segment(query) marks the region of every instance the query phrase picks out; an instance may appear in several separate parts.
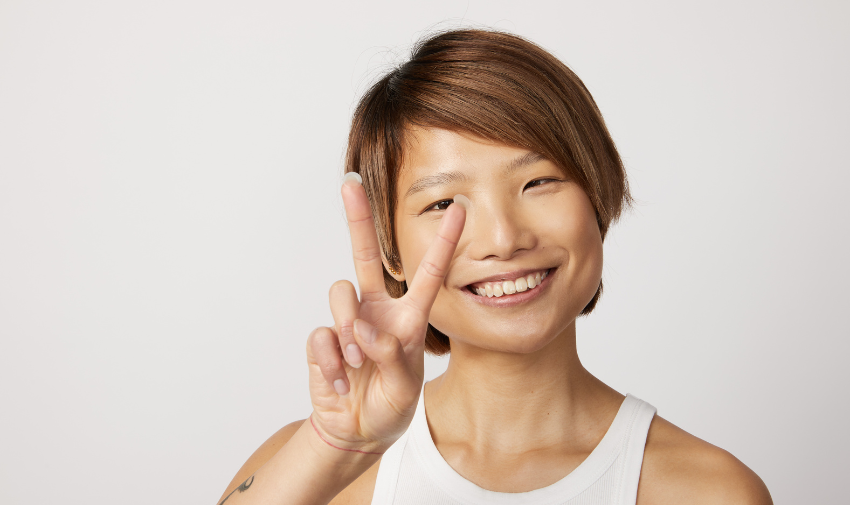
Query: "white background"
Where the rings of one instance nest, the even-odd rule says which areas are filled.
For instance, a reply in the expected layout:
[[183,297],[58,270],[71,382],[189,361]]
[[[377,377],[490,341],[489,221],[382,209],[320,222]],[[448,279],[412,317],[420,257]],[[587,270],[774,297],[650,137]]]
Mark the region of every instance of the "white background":
[[[355,279],[338,187],[349,120],[355,101],[376,76],[404,58],[411,43],[431,29],[473,25],[513,31],[550,49],[582,78],[599,105],[624,158],[638,207],[613,228],[605,243],[605,293],[595,313],[578,323],[580,355],[589,370],[623,393],[630,392],[654,404],[662,416],[735,455],[762,476],[777,503],[839,503],[845,499],[850,417],[847,401],[850,283],[847,192],[848,176],[850,8],[846,2],[713,1],[709,2],[372,2],[300,3],[241,1],[53,2],[4,0],[0,4],[0,499],[5,503],[214,503],[247,457],[280,426],[310,414],[303,343],[312,327],[331,323],[326,290],[337,278]],[[446,360],[428,359],[428,379],[442,373]]]

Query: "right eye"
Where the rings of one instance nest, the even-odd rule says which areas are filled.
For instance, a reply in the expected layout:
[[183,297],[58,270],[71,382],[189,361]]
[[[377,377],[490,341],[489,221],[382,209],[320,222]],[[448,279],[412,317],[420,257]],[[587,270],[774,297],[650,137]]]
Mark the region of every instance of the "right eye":
[[453,199],[447,199],[436,202],[432,204],[423,211],[423,213],[435,210],[437,211],[441,210],[445,210],[453,203]]

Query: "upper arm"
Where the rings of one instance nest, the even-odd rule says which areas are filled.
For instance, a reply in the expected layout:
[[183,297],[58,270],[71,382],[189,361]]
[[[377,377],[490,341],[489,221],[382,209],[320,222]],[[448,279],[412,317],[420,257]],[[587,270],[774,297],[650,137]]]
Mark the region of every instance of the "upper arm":
[[238,471],[219,500],[219,503],[242,483],[244,482],[277,453],[277,452],[298,430],[307,419],[303,419],[289,424],[283,427],[266,440],[248,459]]
[[638,505],[690,504],[709,505],[732,503],[747,505],[772,505],[772,499],[767,488],[758,475],[731,454],[684,431],[656,415],[651,425],[647,441],[638,489]]
[[[278,452],[300,428],[306,419],[288,424],[276,432],[257,449],[248,459],[239,470],[222,495],[218,502],[219,504],[240,485],[248,479]],[[378,461],[332,500],[330,505],[366,505],[371,502],[381,457]]]
[[773,505],[772,499],[766,486],[760,477],[752,470],[731,454],[721,449],[724,456],[720,458],[722,462],[716,472],[714,479],[717,484],[716,491],[714,495],[714,503],[739,503],[747,505]]

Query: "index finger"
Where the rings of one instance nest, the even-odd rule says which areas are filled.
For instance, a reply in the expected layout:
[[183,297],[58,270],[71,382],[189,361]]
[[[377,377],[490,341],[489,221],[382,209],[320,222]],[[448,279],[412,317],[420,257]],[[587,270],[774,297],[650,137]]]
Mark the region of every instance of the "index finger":
[[466,208],[454,202],[448,207],[441,220],[434,242],[430,245],[417,269],[405,297],[410,304],[423,312],[427,317],[446,275],[464,227],[466,218]]
[[369,201],[364,189],[357,178],[347,176],[341,190],[350,232],[355,270],[360,290],[361,299],[388,296],[384,283],[380,247]]

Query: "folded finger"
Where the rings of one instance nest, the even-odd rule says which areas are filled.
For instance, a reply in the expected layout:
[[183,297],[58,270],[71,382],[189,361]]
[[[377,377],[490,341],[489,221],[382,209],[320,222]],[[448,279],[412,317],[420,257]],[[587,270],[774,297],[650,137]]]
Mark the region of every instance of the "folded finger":
[[341,280],[332,285],[329,292],[329,299],[331,311],[335,322],[335,329],[343,356],[350,366],[358,368],[362,365],[364,357],[360,348],[357,344],[353,332],[353,324],[359,313],[360,305],[354,286],[348,280]]
[[424,349],[420,349],[418,353],[413,353],[409,358],[398,338],[373,326],[365,321],[358,319],[355,323],[355,335],[366,356],[373,360],[383,376],[383,386],[386,392],[402,403],[411,404],[403,399],[415,399],[422,386],[424,371]]
[[319,327],[312,332],[308,340],[308,344],[315,360],[321,371],[322,375],[329,385],[335,390],[338,395],[343,396],[347,395],[350,389],[350,384],[343,363],[338,343],[338,338],[331,328],[323,327]]

